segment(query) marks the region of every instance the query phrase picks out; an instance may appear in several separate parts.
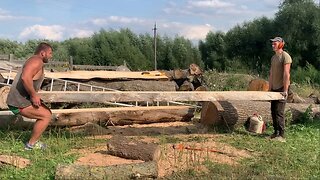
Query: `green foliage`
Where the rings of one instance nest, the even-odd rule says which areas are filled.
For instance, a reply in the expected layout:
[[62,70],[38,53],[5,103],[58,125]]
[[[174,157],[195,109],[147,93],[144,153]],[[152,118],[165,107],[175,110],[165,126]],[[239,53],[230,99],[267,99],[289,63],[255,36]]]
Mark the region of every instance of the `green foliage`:
[[303,84],[312,85],[316,85],[316,84],[320,85],[320,71],[315,68],[315,67],[308,63],[307,64],[306,66],[302,68],[303,67],[298,67],[297,69],[292,71],[291,75],[292,77],[292,81]]
[[[255,74],[267,78],[270,66],[270,59],[273,53],[269,39],[279,35],[285,39],[285,50],[289,52],[293,59],[292,68],[292,78],[293,82],[316,85],[320,85],[320,77],[319,73],[320,61],[320,6],[316,4],[314,0],[284,0],[279,6],[279,10],[272,19],[264,17],[257,18],[251,21],[236,25],[227,32],[209,32],[204,40],[199,41],[198,46],[194,45],[191,41],[180,36],[172,38],[165,36],[156,36],[156,44],[157,50],[155,58],[155,49],[154,38],[150,34],[136,35],[130,29],[110,30],[102,29],[88,38],[75,38],[66,40],[62,42],[49,41],[54,47],[53,59],[56,60],[66,61],[72,55],[75,64],[102,65],[121,65],[125,63],[133,70],[153,70],[155,66],[155,59],[157,60],[157,68],[165,70],[175,69],[179,68],[184,69],[188,67],[192,62],[207,70],[215,70],[219,72],[230,72]],[[30,40],[24,43],[13,42],[0,39],[0,54],[6,54],[13,53],[16,58],[26,58],[33,54],[35,48],[40,41],[47,41],[45,40]]]
[[295,1],[289,0],[285,0],[280,7],[279,12],[277,12],[275,20],[275,27],[277,27],[277,34],[283,36],[287,43],[287,48],[290,53],[293,57],[294,61],[293,65],[295,68],[298,66],[304,67],[308,62],[316,67],[320,67],[320,7],[316,5],[313,0],[299,0]]
[[240,91],[247,90],[247,89],[249,82],[255,77],[245,74],[236,74],[220,73],[216,71],[215,71],[210,70],[205,72],[204,76],[206,84],[211,91],[227,91],[231,90],[236,91]]
[[310,124],[314,122],[314,119],[311,104],[306,110],[298,119],[295,123],[304,124]]

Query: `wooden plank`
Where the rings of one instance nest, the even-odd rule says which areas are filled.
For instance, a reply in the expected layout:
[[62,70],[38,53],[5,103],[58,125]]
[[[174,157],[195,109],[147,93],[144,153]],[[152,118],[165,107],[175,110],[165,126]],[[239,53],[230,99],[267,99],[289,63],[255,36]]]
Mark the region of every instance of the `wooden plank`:
[[[77,71],[57,72],[50,72],[46,71],[45,73],[45,77],[48,78],[72,79],[87,80],[96,78],[105,79],[140,79],[161,80],[168,80],[168,77],[162,73],[158,71],[139,72],[139,71],[135,72],[119,71]],[[5,78],[9,77],[9,73],[5,72],[0,74]],[[10,76],[12,80],[15,77],[16,73],[12,72]]]
[[31,163],[29,159],[26,159],[18,156],[6,155],[0,155],[0,164],[2,163],[15,166],[15,167],[20,168],[24,168],[26,167]]
[[197,91],[187,92],[165,91],[161,92],[157,91],[136,91],[114,92],[98,92],[82,91],[78,92],[70,91],[53,91],[49,92],[45,91],[41,91],[40,94],[42,99],[46,102],[97,102],[102,103],[111,101],[112,102],[124,102],[147,101],[151,102],[156,101],[219,101],[242,100],[280,100],[285,98],[278,92],[273,92],[251,91]]

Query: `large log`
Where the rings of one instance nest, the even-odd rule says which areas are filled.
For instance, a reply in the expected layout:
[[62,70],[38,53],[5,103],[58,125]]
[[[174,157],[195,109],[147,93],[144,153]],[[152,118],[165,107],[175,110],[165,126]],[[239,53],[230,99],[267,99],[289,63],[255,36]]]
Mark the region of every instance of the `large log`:
[[[193,116],[194,108],[187,106],[152,106],[148,107],[129,107],[107,108],[97,108],[75,109],[58,109],[52,110],[53,116],[49,126],[76,126],[85,124],[88,122],[96,123],[105,125],[107,122],[111,122],[115,125],[145,124],[160,122],[186,121],[190,121]],[[32,125],[34,121],[20,116],[15,116],[9,111],[0,111],[0,128],[8,128],[29,129]]]
[[112,155],[128,159],[138,160],[149,161],[158,161],[160,157],[160,149],[158,145],[153,143],[148,143],[131,139],[127,138],[123,136],[113,136],[107,143],[107,152]]
[[[245,101],[218,101],[220,102],[214,101],[216,102],[204,102],[201,113],[201,123],[208,125],[221,126],[228,129],[233,130],[241,126],[243,126],[247,119],[255,113],[261,115],[264,121],[267,122],[272,121],[271,114],[270,106],[270,102]],[[301,116],[305,112],[309,106],[311,106],[312,116],[319,116],[320,112],[320,106],[313,104],[303,104],[287,103],[285,111],[292,115],[292,120],[297,121]]]
[[151,102],[162,101],[219,101],[242,100],[280,100],[285,98],[278,92],[272,92],[250,91],[221,91],[217,92],[213,91],[203,91],[181,92],[174,92],[168,91],[164,92],[152,91],[136,91],[114,92],[93,92],[89,91],[73,92],[66,92],[56,91],[48,92],[42,91],[38,94],[40,94],[42,99],[46,102],[97,102],[101,103],[108,102],[124,102],[147,101]]
[[150,178],[154,179],[158,177],[158,171],[156,162],[152,161],[149,162],[130,164],[117,165],[101,167],[94,166],[78,165],[58,165],[56,170],[55,177],[56,180],[62,180],[69,179],[67,180],[90,179],[100,180],[109,179],[146,179]]

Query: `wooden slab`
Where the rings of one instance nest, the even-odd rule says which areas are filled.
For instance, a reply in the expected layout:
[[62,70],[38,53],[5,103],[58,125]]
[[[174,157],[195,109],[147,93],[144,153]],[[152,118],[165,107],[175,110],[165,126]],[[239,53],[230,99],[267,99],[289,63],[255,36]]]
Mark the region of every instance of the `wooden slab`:
[[50,91],[41,91],[40,94],[42,99],[46,102],[98,102],[102,103],[107,102],[124,102],[147,101],[151,102],[156,101],[219,101],[242,100],[257,100],[261,101],[272,100],[281,100],[285,98],[278,92],[247,91],[200,91],[184,92],[168,91],[164,92],[154,91],[136,91],[114,92],[101,92],[81,91],[77,92],[71,91]]
[[[168,77],[166,76],[162,73],[158,71],[137,72],[117,71],[77,71],[57,72],[50,72],[46,71],[45,73],[45,77],[48,78],[53,78],[58,79],[56,78],[65,79],[78,79],[87,80],[95,78],[106,79],[141,79],[160,80],[168,80]],[[6,72],[1,73],[1,74],[4,78],[8,78],[10,73]],[[14,78],[16,74],[17,73],[13,72],[10,75],[10,79],[14,79]]]
[[30,160],[17,156],[4,155],[0,155],[0,164],[2,163],[12,165],[18,168],[23,168],[27,167],[30,163]]

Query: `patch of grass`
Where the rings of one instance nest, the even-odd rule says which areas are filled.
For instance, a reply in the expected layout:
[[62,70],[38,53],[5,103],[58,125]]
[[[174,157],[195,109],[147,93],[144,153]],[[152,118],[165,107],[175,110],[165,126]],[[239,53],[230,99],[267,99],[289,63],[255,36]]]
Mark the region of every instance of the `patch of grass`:
[[61,163],[66,164],[72,163],[77,159],[78,155],[76,154],[68,153],[71,149],[94,145],[96,143],[100,143],[96,140],[91,140],[85,139],[80,136],[74,136],[62,130],[57,129],[53,130],[50,130],[44,133],[42,140],[50,147],[44,151],[34,150],[36,151],[28,151],[24,150],[24,142],[30,137],[31,131],[0,131],[0,154],[10,155],[14,155],[29,159],[31,161],[31,165],[23,169],[19,169],[12,166],[2,166],[0,169],[0,179],[34,179],[32,180],[54,179],[55,170],[57,165]]
[[247,90],[248,85],[251,80],[255,78],[254,77],[250,75],[246,74],[236,74],[220,73],[219,72],[210,70],[212,71],[206,71],[204,75],[205,81],[210,91],[224,91],[235,90],[233,91],[239,90],[239,91],[243,90]]
[[[233,166],[209,162],[211,161],[205,163],[209,170],[209,173],[184,172],[176,173],[164,179],[320,179],[320,158],[319,154],[320,144],[320,120],[317,120],[312,123],[290,125],[287,129],[287,142],[283,143],[267,139],[266,136],[260,135],[253,135],[247,132],[243,129],[233,133],[222,136],[219,140],[220,142],[227,143],[239,149],[246,149],[251,151],[256,155],[252,158],[242,160],[238,166]],[[271,135],[272,131],[270,127],[267,133]]]

